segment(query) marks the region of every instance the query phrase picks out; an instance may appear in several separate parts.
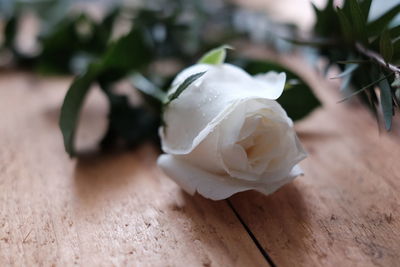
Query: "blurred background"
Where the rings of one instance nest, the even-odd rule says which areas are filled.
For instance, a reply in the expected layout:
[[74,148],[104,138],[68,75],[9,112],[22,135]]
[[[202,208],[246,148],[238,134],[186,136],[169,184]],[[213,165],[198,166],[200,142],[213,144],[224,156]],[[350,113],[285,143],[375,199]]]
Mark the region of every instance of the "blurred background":
[[[136,0],[122,1],[100,0],[0,0],[0,44],[1,50],[0,67],[21,67],[47,74],[81,73],[89,62],[104,52],[108,43],[127,33],[134,23],[141,23],[149,39],[148,46],[157,46],[157,56],[165,58],[170,57],[188,59],[197,56],[211,47],[240,38],[246,38],[252,42],[270,44],[286,52],[289,44],[276,37],[291,36],[296,29],[304,31],[310,30],[313,23],[313,10],[308,0],[258,1],[236,1],[208,0],[200,1],[158,0],[142,1]],[[317,6],[323,6],[325,0],[314,1]],[[304,13],[300,16],[293,13],[294,9]],[[288,9],[289,5],[299,7]]]
[[[100,0],[0,0],[0,71],[21,70],[47,76],[72,75],[77,77],[70,87],[69,93],[75,91],[80,98],[72,97],[70,103],[66,99],[64,106],[73,107],[74,116],[66,118],[68,125],[61,125],[67,152],[73,155],[73,136],[66,136],[65,132],[75,132],[81,106],[86,94],[93,85],[98,85],[108,101],[108,125],[100,143],[102,147],[113,147],[122,140],[130,146],[139,144],[150,137],[158,142],[157,129],[161,122],[162,97],[177,72],[194,63],[208,50],[227,43],[237,49],[234,53],[230,53],[227,60],[243,68],[251,74],[272,70],[288,72],[288,88],[298,88],[287,92],[278,100],[293,120],[301,119],[320,104],[306,83],[284,66],[271,61],[257,62],[247,57],[246,52],[252,47],[261,48],[273,55],[301,55],[314,68],[325,74],[333,68],[336,73],[345,71],[341,88],[344,95],[352,93],[351,84],[358,89],[379,78],[379,68],[373,65],[374,74],[366,78],[365,70],[354,65],[338,66],[336,61],[354,59],[354,44],[349,48],[347,41],[343,39],[342,29],[333,7],[341,6],[343,1],[334,1],[318,0],[239,0],[233,1],[211,0],[128,0],[124,1]],[[373,0],[368,21],[374,20],[393,7],[400,4],[400,0]],[[324,43],[321,47],[294,45],[293,40],[311,40],[315,37],[334,42],[328,50]],[[379,95],[371,88],[375,103],[371,103],[371,109],[376,113]],[[390,25],[398,25],[400,21],[398,13]],[[329,59],[321,65],[321,55]],[[342,46],[336,46],[335,42],[342,42]],[[136,97],[139,93],[141,100]]]
[[[315,15],[311,3],[320,8],[324,7],[326,0],[283,0],[279,1],[267,0],[237,0],[233,1],[211,0],[152,0],[148,1],[132,0],[119,1],[105,0],[0,0],[0,67],[18,66],[49,74],[53,73],[81,73],[89,62],[103,53],[108,43],[129,31],[133,23],[141,23],[152,43],[147,45],[157,46],[157,55],[162,57],[189,58],[197,56],[211,47],[245,37],[248,41],[268,45],[286,52],[291,46],[278,37],[293,36],[297,34],[310,32],[315,20]],[[398,0],[374,0],[372,4],[369,20],[372,20],[400,2]],[[399,24],[400,14],[392,23]],[[335,1],[339,6],[341,1]]]

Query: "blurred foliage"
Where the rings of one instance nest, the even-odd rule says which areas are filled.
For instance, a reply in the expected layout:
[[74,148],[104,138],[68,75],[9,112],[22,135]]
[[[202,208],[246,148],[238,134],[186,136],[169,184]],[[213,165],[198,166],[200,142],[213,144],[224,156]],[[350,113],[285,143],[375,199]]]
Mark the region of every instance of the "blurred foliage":
[[[101,19],[92,17],[89,12],[82,10],[73,10],[70,1],[44,0],[22,0],[8,1],[0,0],[0,15],[4,24],[4,40],[1,46],[1,53],[11,55],[11,66],[33,70],[46,74],[77,74],[67,93],[61,110],[60,125],[63,134],[66,151],[72,156],[78,155],[73,145],[80,112],[86,96],[94,84],[98,85],[109,101],[108,128],[101,143],[102,149],[136,146],[146,140],[158,140],[158,127],[162,122],[161,117],[163,100],[173,78],[181,69],[195,63],[200,56],[212,48],[240,39],[264,44],[281,51],[287,51],[291,45],[287,42],[277,37],[284,34],[295,35],[295,26],[274,23],[264,14],[239,7],[225,2],[213,0],[158,0],[142,1],[140,5],[130,6],[115,4],[108,7]],[[303,82],[301,86],[293,86],[282,99],[281,103],[293,119],[300,119],[320,104],[307,86]],[[16,43],[22,21],[28,12],[35,14],[40,23],[36,52],[32,53],[21,52]],[[257,71],[264,72],[272,70],[289,72],[290,78],[301,80],[284,67],[268,62],[241,59],[242,66],[253,73]],[[122,81],[128,81],[142,96],[142,103],[134,105],[129,102],[128,96],[117,92],[114,85]],[[305,97],[306,101],[297,101],[301,97]],[[165,64],[162,68],[156,67],[158,64]]]
[[[112,40],[116,39],[115,33],[122,27],[131,28],[133,24],[142,31],[147,47],[151,48],[154,59],[167,58],[173,58],[179,60],[181,64],[193,63],[202,53],[214,47],[240,37],[260,42],[267,41],[279,50],[291,46],[277,38],[275,33],[279,31],[290,32],[294,31],[293,25],[279,25],[270,20],[263,14],[256,11],[251,11],[217,0],[192,1],[178,0],[158,0],[142,1],[140,5],[132,6],[124,6],[117,0],[115,4],[105,5],[92,5],[84,9],[74,7],[71,0],[0,0],[0,21],[3,26],[3,41],[0,45],[0,52],[12,54],[12,63],[15,67],[30,69],[46,74],[79,74],[84,71],[89,63],[101,57]],[[39,32],[36,41],[39,50],[30,54],[19,49],[17,39],[20,29],[27,14],[34,14],[39,23]],[[87,11],[91,8],[105,14],[101,19],[94,17]]]
[[307,40],[291,40],[295,43],[315,47],[318,54],[324,56],[329,60],[326,69],[335,64],[339,64],[342,73],[334,78],[342,78],[342,89],[346,100],[355,95],[359,95],[369,105],[379,122],[379,108],[383,115],[384,123],[387,130],[391,129],[395,109],[399,110],[400,96],[400,25],[395,23],[394,18],[400,14],[400,3],[392,7],[379,17],[369,20],[372,0],[345,0],[342,6],[335,6],[333,0],[329,0],[326,6],[322,10],[313,5],[316,16],[316,22],[314,26],[313,37]]

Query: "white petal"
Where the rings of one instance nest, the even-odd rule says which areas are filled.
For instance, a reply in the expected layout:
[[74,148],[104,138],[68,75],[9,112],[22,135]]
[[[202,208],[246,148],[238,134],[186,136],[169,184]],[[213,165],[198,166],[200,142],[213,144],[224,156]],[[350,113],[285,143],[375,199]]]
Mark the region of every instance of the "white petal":
[[169,177],[173,179],[176,183],[188,193],[192,195],[197,191],[200,195],[213,200],[219,200],[227,198],[235,193],[251,189],[251,186],[242,185],[241,181],[234,179],[228,176],[220,176],[206,172],[188,164],[184,161],[179,160],[173,156],[164,154],[159,157],[157,163]]
[[218,145],[219,139],[219,131],[213,131],[197,146],[194,149],[191,153],[183,155],[176,155],[177,158],[184,160],[190,164],[197,167],[209,172],[216,173],[225,173],[223,162],[221,157],[220,148]]
[[277,181],[254,182],[240,180],[227,176],[221,176],[210,173],[195,167],[171,155],[164,154],[159,157],[157,162],[164,172],[188,193],[192,195],[197,191],[200,195],[213,200],[219,200],[227,198],[236,193],[253,189],[265,194],[269,194],[275,191],[285,184],[294,179],[297,175],[301,174],[301,169],[297,166],[295,166],[288,176]]
[[264,74],[258,74],[253,77],[260,83],[260,86],[266,90],[270,91],[271,95],[271,99],[276,99],[280,97],[284,89],[285,84],[286,80],[286,74],[283,72],[279,73],[272,71],[271,71]]
[[[241,103],[249,99],[274,99],[278,96],[277,92],[283,90],[284,83],[275,83],[276,86],[280,86],[283,88],[265,88],[266,83],[255,79],[241,69],[229,64],[222,64],[224,65],[209,66],[207,72],[194,83],[187,88],[180,96],[169,104],[164,113],[164,117],[167,127],[159,131],[162,139],[162,147],[165,152],[173,154],[186,154],[192,151],[214,128],[223,119]],[[182,75],[178,75],[177,79],[181,80],[198,70],[193,67],[188,71],[184,71]],[[279,73],[280,77],[284,77]],[[268,86],[272,86],[271,82]]]

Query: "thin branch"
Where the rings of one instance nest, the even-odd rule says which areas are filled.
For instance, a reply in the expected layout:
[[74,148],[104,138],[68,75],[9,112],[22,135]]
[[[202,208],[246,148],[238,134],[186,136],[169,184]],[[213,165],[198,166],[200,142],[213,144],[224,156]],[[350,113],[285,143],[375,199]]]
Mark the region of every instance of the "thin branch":
[[359,43],[355,43],[357,44],[355,45],[358,52],[359,52],[365,56],[373,60],[383,67],[397,74],[399,74],[400,73],[400,69],[399,67],[389,63],[384,60],[381,55],[380,55],[374,51],[370,50],[369,50]]

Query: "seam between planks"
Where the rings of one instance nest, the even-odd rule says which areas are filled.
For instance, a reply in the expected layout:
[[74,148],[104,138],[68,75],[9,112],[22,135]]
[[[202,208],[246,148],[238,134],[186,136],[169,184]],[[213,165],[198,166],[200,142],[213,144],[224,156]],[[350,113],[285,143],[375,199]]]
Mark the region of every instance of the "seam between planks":
[[271,267],[276,267],[276,265],[268,254],[266,250],[262,247],[260,243],[255,236],[248,226],[246,224],[234,207],[230,201],[231,200],[227,199],[228,206],[230,207],[241,224],[249,235],[252,240],[253,241],[260,252]]

